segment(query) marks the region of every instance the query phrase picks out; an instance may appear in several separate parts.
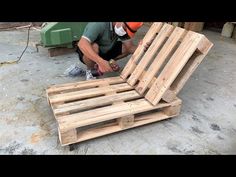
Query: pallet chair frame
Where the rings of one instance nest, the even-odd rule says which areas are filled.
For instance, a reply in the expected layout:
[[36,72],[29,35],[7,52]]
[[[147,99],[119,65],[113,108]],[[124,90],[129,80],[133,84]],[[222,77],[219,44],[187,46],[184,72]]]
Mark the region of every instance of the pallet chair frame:
[[[165,23],[154,22],[143,39],[143,43],[139,46],[131,57],[119,76],[101,79],[65,84],[50,86],[46,91],[49,104],[58,123],[58,132],[61,145],[69,145],[116,132],[143,125],[173,117],[179,115],[182,101],[177,96],[189,78],[207,54],[213,45],[204,35]],[[145,51],[145,46],[148,42],[152,45]]]

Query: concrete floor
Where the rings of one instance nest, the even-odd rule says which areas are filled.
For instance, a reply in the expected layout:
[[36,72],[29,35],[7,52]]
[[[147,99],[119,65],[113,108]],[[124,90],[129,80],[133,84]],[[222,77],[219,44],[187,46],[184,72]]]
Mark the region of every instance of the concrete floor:
[[[91,140],[77,144],[74,151],[69,151],[69,146],[61,147],[58,139],[56,122],[54,118],[45,96],[45,89],[52,84],[66,83],[84,80],[82,77],[72,78],[63,76],[64,70],[77,61],[77,54],[71,54],[49,58],[46,49],[40,48],[39,53],[36,52],[34,45],[39,39],[39,31],[31,30],[29,47],[19,64],[7,65],[0,68],[0,150],[0,154],[236,154],[236,46],[236,42],[232,39],[225,38],[221,37],[219,33],[211,31],[202,31],[215,45],[198,68],[179,95],[183,102],[182,110],[180,116],[167,120],[147,125],[133,129]],[[25,30],[9,31],[0,32],[0,61],[15,59],[20,55],[25,46],[27,31]],[[142,37],[149,27],[144,26],[138,33],[135,42]],[[124,66],[128,59],[126,59],[119,63]]]

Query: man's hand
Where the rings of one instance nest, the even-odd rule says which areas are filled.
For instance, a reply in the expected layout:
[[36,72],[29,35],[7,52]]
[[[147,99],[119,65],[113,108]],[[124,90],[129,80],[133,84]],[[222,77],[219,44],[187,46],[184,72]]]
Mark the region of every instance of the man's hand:
[[108,72],[112,72],[113,71],[111,67],[110,66],[109,62],[105,60],[101,60],[96,64],[98,64],[99,70],[103,73]]
[[[144,45],[144,51],[146,52],[150,46],[152,41],[148,42]],[[142,45],[143,44],[143,40],[140,40],[139,45]]]

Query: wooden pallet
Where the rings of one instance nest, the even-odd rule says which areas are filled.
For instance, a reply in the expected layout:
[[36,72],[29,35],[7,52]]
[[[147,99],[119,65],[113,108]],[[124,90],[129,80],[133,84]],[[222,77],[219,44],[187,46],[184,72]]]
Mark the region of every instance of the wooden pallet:
[[49,48],[48,51],[49,57],[53,57],[67,54],[75,52],[77,50],[75,48],[71,48],[61,47],[57,47],[55,48]]
[[[179,114],[181,105],[181,100],[176,96],[206,55],[212,46],[212,43],[203,35],[164,23],[153,23],[143,40],[143,44],[138,47],[127,63],[120,76],[104,79],[52,86],[47,89],[47,93],[48,99],[59,127],[59,136],[62,145],[67,145],[123,130],[172,117]],[[144,46],[148,43],[152,43],[148,50],[144,50]]]
[[[135,52],[131,57],[120,75],[131,86],[135,87],[136,91],[142,95],[155,106],[162,98],[166,101],[172,101],[182,88],[186,82],[201,62],[213,45],[204,35],[194,32],[185,30],[185,29],[164,23],[154,23],[143,39],[143,45],[139,46]],[[144,48],[145,44],[151,42],[149,49],[145,52]]]
[[168,22],[168,24],[171,24],[175,26],[181,27],[187,30],[195,31],[196,32],[200,32],[202,31],[204,26],[204,22]]
[[53,113],[58,123],[59,128],[58,129],[60,141],[62,145],[66,145],[94,138],[123,130],[166,119],[178,115],[181,107],[181,100],[177,98],[170,103],[161,102],[155,106],[151,104],[141,96],[130,86],[119,77],[114,77],[93,81],[87,81],[75,83],[59,85],[50,87],[47,91],[48,99],[53,111]]

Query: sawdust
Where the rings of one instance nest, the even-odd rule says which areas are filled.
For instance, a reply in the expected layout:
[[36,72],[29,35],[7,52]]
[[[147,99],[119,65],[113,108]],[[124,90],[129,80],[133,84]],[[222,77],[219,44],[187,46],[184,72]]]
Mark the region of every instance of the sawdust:
[[34,133],[31,135],[31,144],[33,144],[37,143],[41,140],[48,135],[50,135],[50,133],[46,131],[42,130],[44,131],[41,130],[41,131]]

